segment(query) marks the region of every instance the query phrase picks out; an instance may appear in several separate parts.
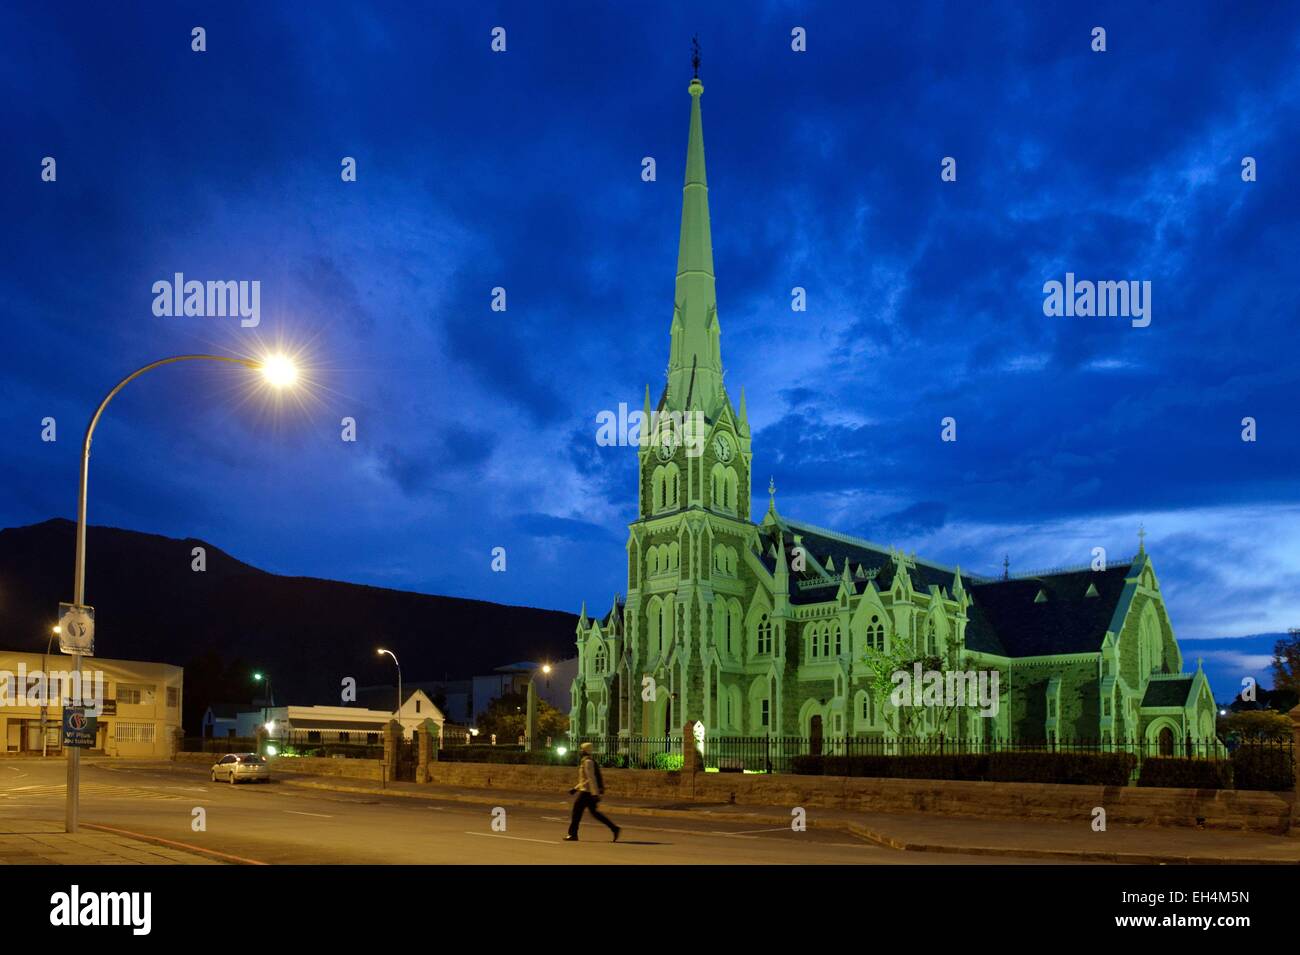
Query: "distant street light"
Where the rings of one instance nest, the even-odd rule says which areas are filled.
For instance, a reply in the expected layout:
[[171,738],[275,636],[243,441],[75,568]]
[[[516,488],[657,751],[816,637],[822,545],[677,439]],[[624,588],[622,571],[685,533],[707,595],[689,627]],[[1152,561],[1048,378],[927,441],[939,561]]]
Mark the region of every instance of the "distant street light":
[[[267,356],[259,360],[225,355],[191,354],[164,358],[141,367],[120,381],[102,400],[90,420],[84,436],[80,468],[78,513],[75,546],[74,591],[73,609],[83,608],[85,592],[85,549],[88,477],[90,450],[95,428],[111,400],[129,383],[149,371],[172,363],[201,360],[239,364],[259,372],[270,385],[278,389],[292,384],[297,378],[297,370],[291,359],[282,355]],[[67,760],[65,830],[70,833],[78,832],[80,747],[68,747]],[[82,651],[69,651],[74,656],[76,669],[79,675]]]
[[48,737],[49,733],[48,720],[48,709],[50,685],[48,667],[48,657],[52,649],[53,639],[61,633],[61,627],[55,624],[51,629],[51,633],[47,643],[47,649],[43,658],[42,666],[45,673],[46,685],[46,691],[42,698],[43,699],[41,715],[42,741],[42,756],[46,757],[48,753]]
[[[269,721],[270,710],[274,708],[274,703],[272,685],[270,675],[261,671],[257,671],[252,674],[252,678],[254,682],[265,683],[264,705],[262,708],[262,716],[264,721]],[[272,723],[266,722],[268,728]]]

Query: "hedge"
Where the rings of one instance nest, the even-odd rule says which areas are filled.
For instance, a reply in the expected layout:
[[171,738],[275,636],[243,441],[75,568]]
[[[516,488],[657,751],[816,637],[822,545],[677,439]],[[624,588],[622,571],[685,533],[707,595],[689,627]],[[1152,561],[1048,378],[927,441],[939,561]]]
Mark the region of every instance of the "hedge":
[[512,765],[576,765],[576,753],[570,752],[562,757],[550,751],[527,752],[517,747],[483,745],[447,746],[437,752],[437,760],[445,762],[467,762]]
[[995,752],[986,754],[950,754],[841,756],[811,755],[796,756],[792,760],[792,771],[799,774],[947,780],[1037,782],[1067,784],[1120,786],[1126,785],[1136,764],[1136,756],[1130,753],[1099,753]]
[[1158,787],[1214,790],[1234,788],[1233,765],[1225,760],[1172,757],[1148,757],[1142,763],[1137,785],[1141,787]]
[[1236,789],[1243,790],[1284,791],[1293,789],[1295,782],[1295,767],[1293,754],[1288,750],[1266,746],[1243,746],[1234,750],[1231,757]]

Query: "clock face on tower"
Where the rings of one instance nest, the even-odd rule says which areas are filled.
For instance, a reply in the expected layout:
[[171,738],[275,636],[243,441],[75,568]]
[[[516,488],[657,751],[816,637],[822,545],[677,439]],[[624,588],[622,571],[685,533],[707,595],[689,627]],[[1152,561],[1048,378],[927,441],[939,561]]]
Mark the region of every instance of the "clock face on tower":
[[719,433],[714,440],[714,452],[719,461],[723,463],[729,463],[733,455],[734,450],[729,436],[725,433]]

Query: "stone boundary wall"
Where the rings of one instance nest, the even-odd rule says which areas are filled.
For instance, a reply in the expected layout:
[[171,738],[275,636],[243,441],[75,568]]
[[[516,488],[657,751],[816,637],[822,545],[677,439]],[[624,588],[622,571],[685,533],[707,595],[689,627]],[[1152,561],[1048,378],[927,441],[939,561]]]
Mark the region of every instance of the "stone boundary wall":
[[[382,764],[380,760],[352,758],[296,757],[283,759],[272,755],[268,760],[272,772],[279,770],[322,776],[382,781]],[[210,753],[179,752],[174,755],[175,761],[193,764],[213,765],[222,754]]]
[[[1291,794],[1283,793],[1020,783],[868,778],[777,774],[686,773],[602,768],[607,795],[691,803],[797,806],[880,813],[928,812],[948,816],[1037,819],[1091,823],[1095,806],[1105,808],[1108,825],[1182,826],[1273,832],[1285,832],[1291,816]],[[429,782],[441,785],[540,791],[564,796],[575,781],[576,769],[563,767],[437,762],[429,764]]]

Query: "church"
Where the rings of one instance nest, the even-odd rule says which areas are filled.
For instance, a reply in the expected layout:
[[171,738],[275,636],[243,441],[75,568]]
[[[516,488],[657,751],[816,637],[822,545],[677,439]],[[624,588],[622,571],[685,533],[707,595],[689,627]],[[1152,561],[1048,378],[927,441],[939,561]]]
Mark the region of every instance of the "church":
[[[574,737],[679,737],[688,721],[701,723],[709,737],[801,737],[819,749],[837,739],[957,739],[996,747],[999,741],[1043,743],[1083,740],[1153,753],[1180,753],[1187,742],[1215,746],[1215,701],[1201,665],[1187,673],[1150,556],[1142,544],[1129,560],[1040,573],[980,577],[780,514],[770,482],[768,510],[757,521],[751,513],[754,452],[743,389],[737,407],[725,386],[715,285],[701,109],[703,86],[697,75],[689,84],[690,119],[666,388],[653,408],[646,392],[645,433],[638,449],[637,518],[628,526],[626,596],[616,596],[603,615],[589,616],[584,604],[577,629],[578,673],[571,687],[571,731]],[[890,672],[917,668],[996,674],[997,699],[992,707],[902,704],[888,692]]]

